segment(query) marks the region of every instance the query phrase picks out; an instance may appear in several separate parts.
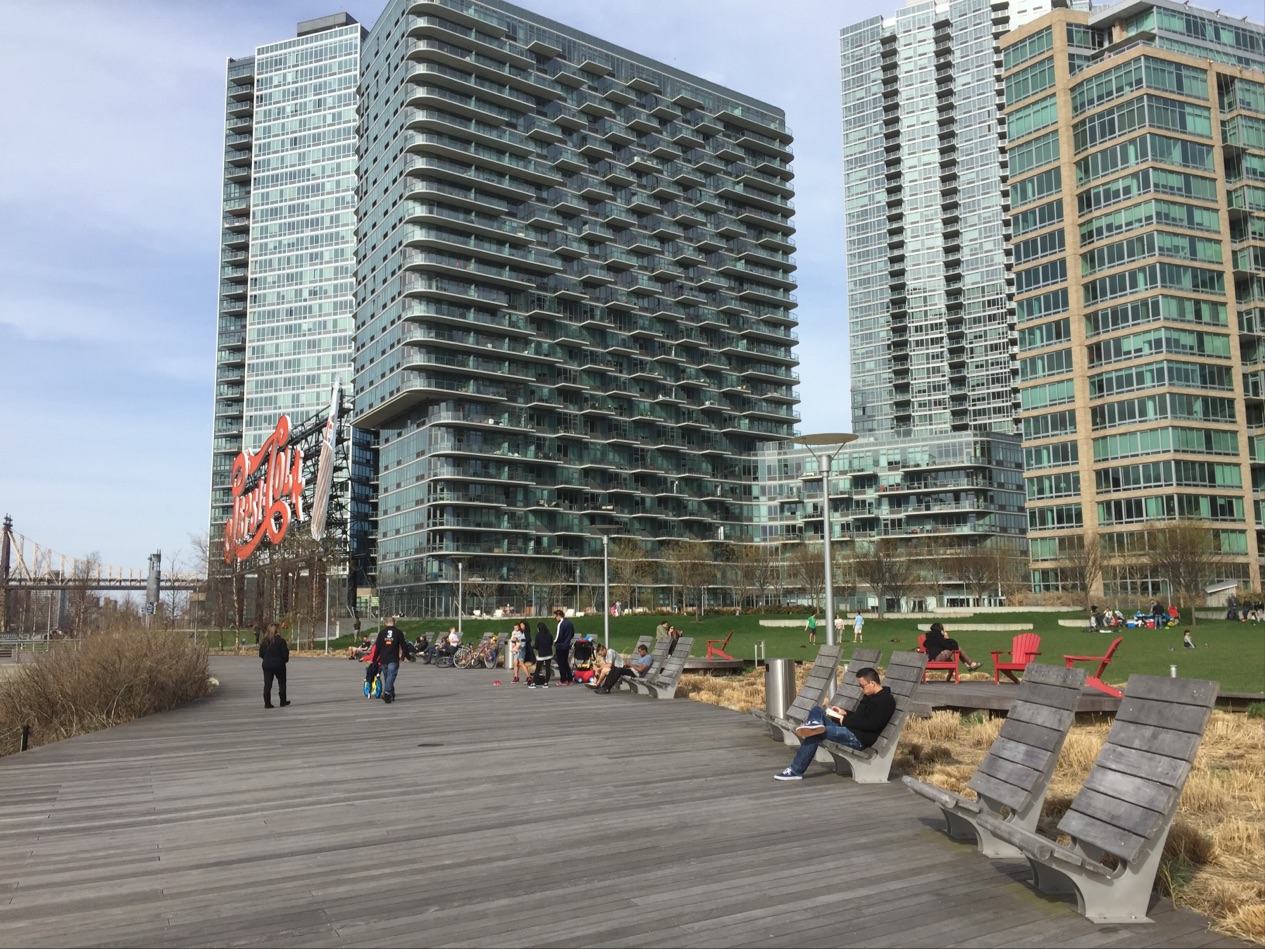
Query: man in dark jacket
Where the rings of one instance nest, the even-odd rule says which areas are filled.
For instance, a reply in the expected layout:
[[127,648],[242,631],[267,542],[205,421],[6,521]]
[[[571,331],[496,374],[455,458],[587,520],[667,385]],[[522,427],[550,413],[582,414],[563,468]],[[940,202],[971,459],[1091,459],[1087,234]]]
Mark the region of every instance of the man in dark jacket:
[[388,704],[394,701],[395,695],[394,685],[400,662],[408,656],[406,642],[403,632],[395,626],[394,617],[388,617],[385,621],[385,626],[379,632],[373,648],[373,661],[380,667],[382,675],[382,700]]
[[553,648],[554,659],[558,667],[558,685],[569,685],[574,680],[569,662],[570,649],[575,635],[574,625],[570,619],[566,618],[565,613],[562,609],[554,609],[554,615],[558,622]]
[[856,709],[849,713],[837,706],[830,706],[828,710],[816,705],[809,713],[804,724],[795,730],[802,743],[790,767],[775,775],[775,779],[786,781],[801,779],[808,766],[814,759],[818,747],[823,740],[830,740],[855,749],[869,748],[876,742],[896,710],[895,701],[888,687],[881,686],[878,671],[867,666],[856,673],[863,695]]

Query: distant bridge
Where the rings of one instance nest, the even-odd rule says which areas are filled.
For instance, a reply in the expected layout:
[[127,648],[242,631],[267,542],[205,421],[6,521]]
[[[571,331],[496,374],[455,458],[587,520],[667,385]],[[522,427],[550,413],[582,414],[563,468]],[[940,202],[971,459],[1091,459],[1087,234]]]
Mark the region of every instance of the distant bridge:
[[[65,590],[146,591],[149,573],[148,568],[108,566],[91,559],[68,557],[14,532],[11,518],[6,515],[3,522],[3,533],[0,537],[0,584],[10,590],[38,590],[61,591]],[[162,590],[194,591],[201,588],[206,578],[198,574],[173,573],[161,575]]]

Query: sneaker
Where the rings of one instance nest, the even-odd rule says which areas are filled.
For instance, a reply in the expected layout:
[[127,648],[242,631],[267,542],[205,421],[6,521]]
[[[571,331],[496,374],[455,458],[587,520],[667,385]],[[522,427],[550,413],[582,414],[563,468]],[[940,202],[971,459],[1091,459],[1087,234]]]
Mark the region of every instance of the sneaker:
[[594,694],[604,694],[602,695],[610,694],[610,689],[605,687],[600,687],[596,689]]
[[540,688],[544,689],[548,689],[549,687],[548,683],[542,683],[540,687]]
[[821,724],[806,724],[798,727],[794,730],[797,737],[802,739],[806,738],[819,736],[825,733],[825,726]]
[[789,781],[802,780],[802,775],[796,774],[788,767],[774,776],[776,780],[785,781]]
[[534,689],[538,687],[536,685],[533,681],[532,683],[529,683],[527,687],[530,689]]
[[512,681],[514,682],[512,683],[517,683],[521,680],[518,676],[514,676]]
[[584,684],[589,688],[594,689],[599,688],[596,682],[591,681]]

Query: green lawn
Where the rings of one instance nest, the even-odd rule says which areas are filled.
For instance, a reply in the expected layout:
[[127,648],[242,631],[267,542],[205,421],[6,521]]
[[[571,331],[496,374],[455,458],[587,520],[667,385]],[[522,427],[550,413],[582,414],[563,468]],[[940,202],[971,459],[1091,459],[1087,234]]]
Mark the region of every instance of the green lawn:
[[[1187,624],[1163,630],[1130,629],[1095,634],[1058,626],[1058,618],[1084,618],[1082,610],[1063,613],[1033,613],[979,614],[977,620],[983,624],[1031,622],[1042,639],[1042,662],[1061,665],[1063,655],[1102,655],[1117,634],[1124,639],[1104,677],[1109,682],[1124,683],[1132,672],[1166,676],[1174,664],[1180,677],[1218,679],[1223,692],[1265,693],[1265,625],[1243,624],[1220,620],[1201,620],[1192,629],[1195,650],[1182,648],[1182,631]],[[667,617],[695,639],[692,655],[705,655],[707,639],[724,639],[731,628],[735,632],[726,652],[738,659],[753,659],[756,642],[764,641],[767,658],[808,659],[816,654],[803,630],[804,617],[798,617],[795,627],[760,627],[760,619],[790,619],[794,617],[745,615],[704,617],[698,624],[688,617]],[[916,649],[918,624],[931,621],[890,614],[881,620],[867,613],[865,628],[865,647],[881,649],[884,664],[892,651]],[[991,673],[991,649],[1008,650],[1015,632],[950,632],[968,654]],[[625,616],[610,619],[611,645],[626,652],[641,634],[653,634],[661,616]],[[508,635],[514,620],[467,619],[461,624],[467,641],[491,630]],[[422,631],[446,631],[453,621],[443,619],[403,620],[400,624],[412,640]],[[602,616],[575,617],[576,632],[603,638]],[[844,629],[845,659],[852,653],[852,629],[850,619]],[[331,650],[344,649],[354,641],[350,635],[331,642]],[[969,624],[971,617],[947,617],[942,621],[949,625]],[[365,633],[375,633],[377,624],[364,623]],[[825,629],[818,627],[818,644],[825,643]],[[550,618],[545,621],[551,631],[555,625]],[[532,629],[541,619],[531,619]]]

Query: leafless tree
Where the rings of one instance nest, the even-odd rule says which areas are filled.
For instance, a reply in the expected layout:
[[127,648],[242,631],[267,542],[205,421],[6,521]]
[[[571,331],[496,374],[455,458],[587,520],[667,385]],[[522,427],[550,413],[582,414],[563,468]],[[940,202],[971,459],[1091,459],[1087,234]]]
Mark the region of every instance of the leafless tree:
[[888,597],[894,598],[898,604],[911,590],[916,577],[914,563],[907,551],[894,538],[878,538],[867,545],[858,541],[854,557],[858,578],[869,586],[878,600],[878,618],[883,618],[885,602]]
[[464,572],[464,592],[467,597],[478,602],[480,612],[486,615],[488,612],[487,603],[490,598],[494,597],[500,585],[492,565],[480,561],[473,561],[466,564]]
[[997,575],[998,555],[990,549],[979,545],[972,545],[959,548],[951,561],[951,569],[968,594],[974,598],[977,606],[997,587]]
[[1066,582],[1082,593],[1083,605],[1088,610],[1093,598],[1093,591],[1102,578],[1104,563],[1104,552],[1100,538],[1095,532],[1076,535],[1070,535],[1059,538],[1060,558],[1063,562],[1063,574]]
[[914,587],[925,595],[934,597],[939,608],[944,606],[947,591],[952,581],[956,579],[953,570],[953,560],[957,552],[953,545],[934,540],[919,541],[912,552],[916,553]]
[[824,566],[822,546],[803,541],[791,547],[787,553],[786,562],[792,583],[800,587],[815,608],[820,604],[824,591]]
[[68,587],[66,593],[67,604],[71,625],[77,635],[84,635],[89,631],[92,624],[90,620],[97,607],[97,598],[88,587],[88,581],[100,572],[101,555],[94,551],[85,558],[75,560],[71,578],[72,582]]
[[1149,528],[1145,533],[1148,561],[1154,574],[1167,582],[1171,596],[1180,600],[1180,606],[1190,606],[1192,626],[1196,623],[1194,607],[1205,593],[1205,588],[1217,578],[1218,569],[1224,562],[1225,558],[1210,527],[1188,520],[1180,520],[1173,523]]
[[701,622],[701,614],[705,601],[705,588],[716,580],[717,568],[711,546],[703,542],[685,540],[667,546],[662,559],[674,582],[683,588],[683,608],[687,590],[695,590],[695,622]]
[[832,581],[837,598],[836,603],[836,612],[847,612],[850,602],[858,593],[859,583],[854,545],[850,542],[837,542],[832,548]]
[[640,587],[652,581],[655,570],[655,565],[640,542],[632,538],[617,538],[610,545],[608,553],[608,561],[611,580],[615,587],[615,597],[630,606],[638,605]]

